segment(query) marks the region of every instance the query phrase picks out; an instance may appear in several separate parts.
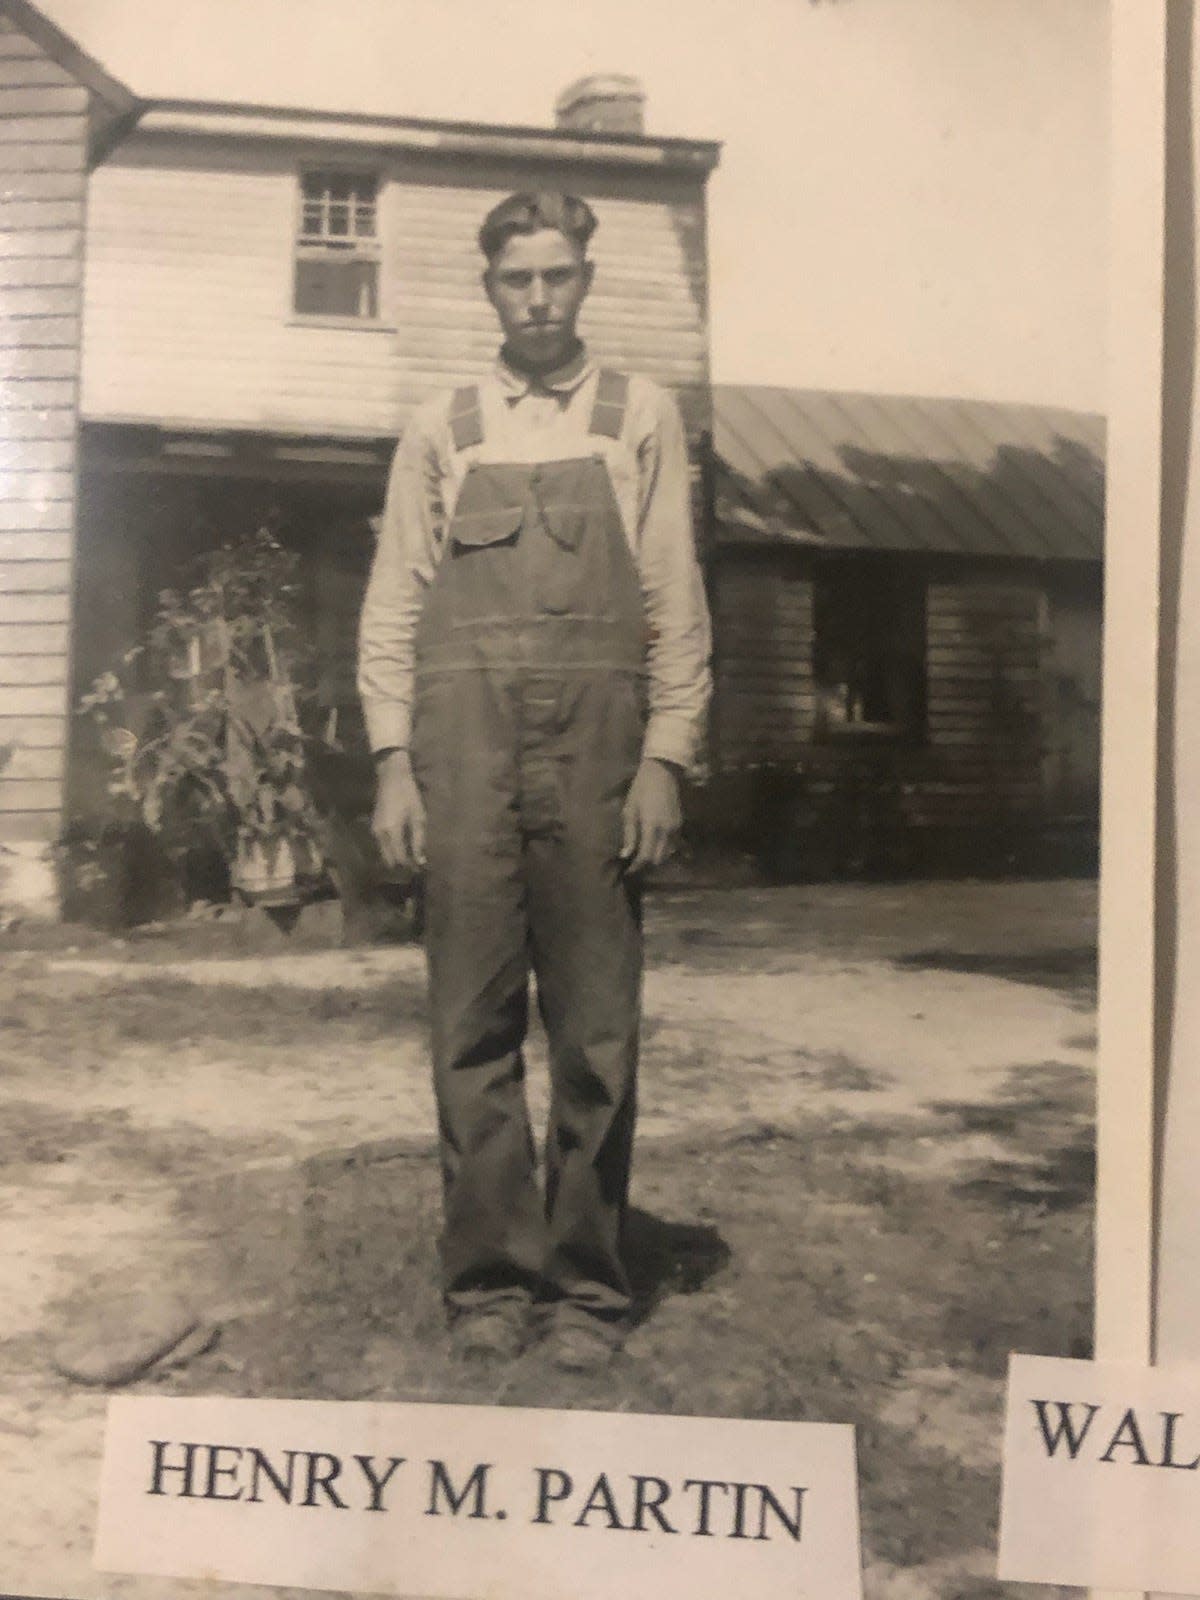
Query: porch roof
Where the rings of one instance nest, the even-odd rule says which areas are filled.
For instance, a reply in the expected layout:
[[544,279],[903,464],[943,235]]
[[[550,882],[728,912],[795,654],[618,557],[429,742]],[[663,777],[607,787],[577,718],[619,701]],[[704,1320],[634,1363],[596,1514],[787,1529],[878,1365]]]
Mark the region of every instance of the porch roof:
[[720,384],[713,391],[714,482],[718,544],[788,543],[817,549],[892,551],[1048,560],[1100,561],[1103,556],[1105,423],[1101,416],[1039,406]]

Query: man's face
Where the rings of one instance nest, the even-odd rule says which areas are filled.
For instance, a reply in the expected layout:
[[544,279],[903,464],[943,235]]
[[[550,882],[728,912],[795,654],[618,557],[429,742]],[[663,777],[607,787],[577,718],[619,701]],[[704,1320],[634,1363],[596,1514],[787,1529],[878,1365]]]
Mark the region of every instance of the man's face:
[[592,266],[583,256],[575,244],[555,229],[544,229],[528,235],[513,235],[490,264],[484,276],[485,289],[501,323],[508,352],[523,366],[534,372],[547,372],[562,364],[574,348],[577,318],[592,281]]

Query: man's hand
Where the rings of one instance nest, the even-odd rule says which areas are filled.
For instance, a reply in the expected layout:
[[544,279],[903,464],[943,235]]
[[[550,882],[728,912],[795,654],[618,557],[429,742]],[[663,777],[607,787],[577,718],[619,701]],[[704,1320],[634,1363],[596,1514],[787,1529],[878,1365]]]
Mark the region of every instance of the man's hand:
[[425,808],[412,773],[408,751],[395,749],[380,757],[377,767],[377,793],[372,826],[386,865],[416,871],[426,865],[426,821]]
[[649,758],[642,761],[631,785],[624,806],[621,856],[628,872],[636,872],[661,865],[675,849],[682,821],[678,777],[674,768],[656,759]]

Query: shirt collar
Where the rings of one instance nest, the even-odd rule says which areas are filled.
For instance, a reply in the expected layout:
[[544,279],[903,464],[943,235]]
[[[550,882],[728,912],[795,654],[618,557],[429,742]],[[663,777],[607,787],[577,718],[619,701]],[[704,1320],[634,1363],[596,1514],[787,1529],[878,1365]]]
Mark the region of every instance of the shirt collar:
[[497,358],[495,375],[509,402],[513,403],[529,394],[550,394],[565,397],[575,393],[594,371],[594,364],[586,347],[581,345],[577,353],[560,367],[548,373],[534,376],[517,371],[506,362],[502,355]]

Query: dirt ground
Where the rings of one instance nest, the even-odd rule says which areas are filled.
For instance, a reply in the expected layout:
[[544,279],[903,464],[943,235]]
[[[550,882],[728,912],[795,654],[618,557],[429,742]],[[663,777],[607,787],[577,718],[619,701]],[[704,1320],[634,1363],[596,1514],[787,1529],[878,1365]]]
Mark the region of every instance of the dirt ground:
[[[475,1401],[842,1421],[857,1423],[868,1600],[973,1600],[1061,1593],[994,1582],[1000,1413],[1006,1353],[1089,1354],[1095,967],[1095,885],[1065,882],[671,890],[649,904],[645,1045],[631,1243],[641,1320],[618,1364],[601,1379],[550,1375],[534,1350],[492,1382],[457,1367],[445,1348],[433,1275],[439,1185],[425,1056],[422,959],[412,946],[333,948],[319,916],[285,940],[256,916],[151,929],[123,940],[71,928],[0,935],[0,1293],[7,1312],[0,1348],[0,1585],[6,1592],[148,1600],[213,1593],[192,1583],[90,1576],[88,1562],[105,1394],[56,1374],[54,1353],[116,1302],[137,1318],[171,1296],[186,1295],[220,1333],[205,1351],[136,1380],[141,1391]],[[531,1092],[536,1116],[545,1108],[542,1052],[534,1042]]]

